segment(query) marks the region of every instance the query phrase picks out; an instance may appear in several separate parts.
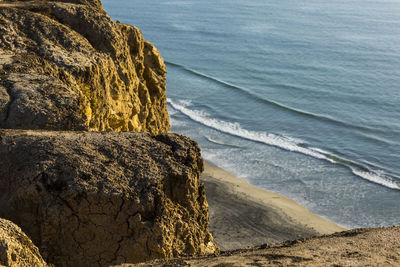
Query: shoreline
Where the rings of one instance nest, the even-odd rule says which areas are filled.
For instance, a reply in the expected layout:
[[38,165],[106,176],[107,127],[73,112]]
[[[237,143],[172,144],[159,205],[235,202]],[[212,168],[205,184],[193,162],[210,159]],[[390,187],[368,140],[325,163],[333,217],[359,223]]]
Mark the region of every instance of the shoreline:
[[229,250],[255,246],[267,243],[269,244],[321,235],[330,234],[341,231],[348,230],[330,221],[310,212],[303,206],[291,199],[287,198],[282,195],[252,186],[247,181],[237,178],[232,174],[211,164],[211,163],[204,161],[205,169],[201,178],[205,185],[207,200],[209,205],[210,231],[213,235],[216,243],[220,246],[222,250]]

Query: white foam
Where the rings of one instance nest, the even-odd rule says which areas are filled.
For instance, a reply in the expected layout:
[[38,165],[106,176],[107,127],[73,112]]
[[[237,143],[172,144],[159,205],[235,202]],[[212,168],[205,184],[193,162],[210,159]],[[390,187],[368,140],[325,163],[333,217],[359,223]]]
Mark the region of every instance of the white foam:
[[311,147],[309,149],[318,153],[325,155],[325,160],[329,161],[329,162],[334,164],[338,162],[333,159],[328,157],[331,153],[325,150],[319,148]]
[[168,112],[170,116],[174,115],[179,111],[177,111],[173,109],[172,110],[168,110]]
[[352,172],[356,175],[371,182],[393,189],[400,190],[400,186],[396,183],[390,180],[386,179],[382,173],[376,172],[370,172],[360,171],[353,169],[352,168]]
[[206,139],[211,142],[217,144],[226,146],[234,148],[240,148],[240,146],[233,144],[226,143],[222,141],[216,140],[210,137],[206,136],[205,137]]
[[[318,159],[322,159],[335,164],[335,163],[339,163],[329,156],[331,153],[322,149],[313,147],[307,148],[300,146],[297,142],[304,143],[302,140],[297,140],[293,138],[277,135],[265,132],[252,131],[242,128],[240,124],[236,122],[233,123],[215,119],[209,117],[209,114],[203,111],[199,111],[190,109],[188,107],[191,103],[186,101],[177,103],[167,98],[167,102],[175,109],[181,112],[193,120],[211,128],[215,129],[222,132],[236,136],[253,141],[264,143],[268,145],[275,146],[290,151],[301,153]],[[351,168],[352,172],[356,175],[371,182],[393,189],[400,190],[400,185],[386,178],[383,172],[375,171],[369,172],[361,171]]]
[[171,117],[170,116],[170,121],[171,125],[178,126],[186,126],[187,124],[186,122],[182,120],[178,120]]
[[302,147],[297,144],[292,140],[288,138],[265,132],[252,131],[242,128],[240,124],[236,122],[228,122],[211,118],[210,118],[208,114],[202,111],[194,110],[187,108],[187,103],[176,103],[170,99],[167,99],[167,101],[174,109],[178,110],[193,120],[202,124],[220,131],[226,133],[243,138],[253,141],[255,141],[278,147],[289,151],[293,151],[305,154],[319,159],[330,160],[323,154],[313,150],[306,148]]
[[211,142],[216,144],[225,145],[227,145],[221,141],[216,140],[210,137],[207,137],[206,135],[206,139]]
[[192,100],[179,100],[179,103],[184,106],[190,106],[192,104]]
[[314,147],[310,147],[310,149],[318,152],[322,154],[323,154],[327,155],[331,153],[327,151],[319,148]]

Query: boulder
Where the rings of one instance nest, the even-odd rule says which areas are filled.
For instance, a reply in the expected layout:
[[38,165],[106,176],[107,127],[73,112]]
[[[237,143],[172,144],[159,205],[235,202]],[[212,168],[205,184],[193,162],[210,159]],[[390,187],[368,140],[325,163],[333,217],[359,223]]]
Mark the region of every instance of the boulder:
[[166,67],[157,49],[150,43],[144,40],[139,28],[111,20],[98,0],[60,0],[58,1],[0,1],[0,128],[25,129],[116,131],[144,131],[156,134],[169,132],[169,120],[166,103]]
[[43,267],[47,265],[41,256],[38,249],[32,242],[26,234],[16,225],[10,221],[0,218],[0,266],[8,266],[12,267],[23,266],[34,266]]
[[16,130],[0,130],[0,216],[10,220],[19,225],[31,238],[38,247],[44,259],[57,266],[105,266],[127,262],[133,263],[158,258],[168,258],[186,255],[213,253],[218,250],[208,229],[208,206],[200,176],[203,169],[203,162],[197,144],[186,137],[175,134],[167,134],[152,136],[148,133],[108,132],[110,133]]

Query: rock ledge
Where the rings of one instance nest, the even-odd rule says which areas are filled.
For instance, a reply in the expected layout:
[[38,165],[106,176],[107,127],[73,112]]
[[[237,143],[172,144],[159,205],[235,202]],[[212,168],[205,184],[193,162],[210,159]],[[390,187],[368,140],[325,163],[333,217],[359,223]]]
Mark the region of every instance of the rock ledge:
[[218,250],[208,229],[208,205],[205,198],[204,187],[199,178],[204,166],[197,144],[186,137],[174,134],[151,136],[145,133],[52,132],[44,131],[0,130],[0,203],[0,216],[17,223],[39,248],[45,260],[58,266],[102,266],[127,262],[138,262],[158,258],[168,258],[187,255],[213,253]]

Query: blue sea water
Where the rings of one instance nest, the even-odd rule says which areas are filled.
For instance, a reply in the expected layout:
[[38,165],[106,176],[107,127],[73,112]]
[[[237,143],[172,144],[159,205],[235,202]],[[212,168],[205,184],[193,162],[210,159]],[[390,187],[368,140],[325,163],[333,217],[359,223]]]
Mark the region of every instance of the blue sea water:
[[275,1],[267,0],[152,0],[148,1],[126,0],[103,0],[104,7],[113,19],[140,27],[147,40],[153,42],[164,57],[168,71],[167,80],[168,107],[173,131],[188,135],[199,143],[204,158],[259,187],[280,193],[301,203],[313,212],[349,228],[400,225],[400,1],[382,0],[310,0],[306,1],[288,0]]

